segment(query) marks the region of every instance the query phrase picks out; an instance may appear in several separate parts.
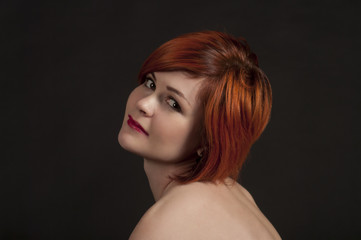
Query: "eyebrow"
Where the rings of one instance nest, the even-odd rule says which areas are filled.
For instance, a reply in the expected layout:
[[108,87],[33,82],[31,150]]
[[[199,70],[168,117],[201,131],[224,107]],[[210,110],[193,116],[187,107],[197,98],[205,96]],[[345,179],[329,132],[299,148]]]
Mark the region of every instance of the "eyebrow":
[[[167,85],[166,88],[169,91],[173,92],[182,98],[191,106],[191,105],[184,95],[183,93],[176,89]],[[153,77],[156,82],[157,80],[154,73],[152,72],[151,74]]]

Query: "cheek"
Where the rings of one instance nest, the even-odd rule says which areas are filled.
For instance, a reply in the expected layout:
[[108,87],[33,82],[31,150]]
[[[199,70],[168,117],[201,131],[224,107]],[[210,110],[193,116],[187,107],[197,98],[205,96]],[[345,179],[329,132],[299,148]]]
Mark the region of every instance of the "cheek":
[[187,155],[191,152],[195,150],[199,141],[198,137],[195,133],[193,125],[195,124],[189,120],[181,119],[174,117],[174,119],[169,119],[165,122],[163,119],[159,119],[158,125],[156,126],[160,128],[156,131],[160,133],[153,137],[158,138],[152,143],[156,143],[157,146],[154,146],[154,148],[161,148],[165,150],[163,151],[171,152],[176,155],[183,154]]
[[126,106],[124,114],[124,120],[123,118],[122,129],[126,123],[128,119],[128,114],[131,109],[135,106],[136,100],[136,94],[134,89],[129,96],[127,100]]
[[121,146],[125,148],[123,145],[125,141],[127,138],[127,130],[124,129],[127,129],[126,124],[127,126],[128,114],[134,109],[136,105],[137,99],[139,99],[137,88],[130,93],[130,94],[127,100],[126,107],[122,124],[120,131],[118,134],[118,142],[119,142]]
[[134,108],[137,101],[140,97],[139,91],[138,87],[134,89],[130,94],[127,101],[126,108],[126,112],[129,109]]

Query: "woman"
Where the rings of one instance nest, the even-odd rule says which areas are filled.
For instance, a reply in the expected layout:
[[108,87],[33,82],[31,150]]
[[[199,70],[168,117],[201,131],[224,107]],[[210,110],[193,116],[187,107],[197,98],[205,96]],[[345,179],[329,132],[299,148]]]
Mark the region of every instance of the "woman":
[[123,148],[144,157],[144,167],[154,197],[156,202],[144,215],[130,236],[131,240],[150,239],[218,239],[281,239],[277,232],[256,205],[252,197],[236,180],[241,167],[252,145],[263,131],[269,119],[271,108],[271,89],[268,79],[258,66],[257,57],[250,50],[244,39],[237,39],[228,34],[212,31],[207,31],[183,35],[167,42],[154,51],[143,64],[139,74],[140,85],[130,94],[126,108],[124,121],[117,140]]

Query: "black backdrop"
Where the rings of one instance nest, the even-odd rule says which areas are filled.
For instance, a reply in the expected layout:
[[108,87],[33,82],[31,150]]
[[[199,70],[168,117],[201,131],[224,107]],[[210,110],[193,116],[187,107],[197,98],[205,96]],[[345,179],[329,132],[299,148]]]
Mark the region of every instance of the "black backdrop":
[[0,216],[0,238],[8,239],[127,239],[138,220],[153,201],[142,167],[142,159],[121,149],[117,142],[117,134],[121,125],[127,96],[136,83],[137,73],[144,59],[160,44],[182,33],[203,30],[219,30],[245,37],[259,57],[261,66],[269,77],[273,88],[274,104],[271,121],[263,135],[253,148],[240,177],[242,184],[249,190],[264,213],[271,221],[284,239],[361,239],[360,200],[360,95],[360,5],[354,1],[205,1],[137,1],[125,3],[121,1],[24,1],[0,1],[1,53],[1,134],[2,138]]

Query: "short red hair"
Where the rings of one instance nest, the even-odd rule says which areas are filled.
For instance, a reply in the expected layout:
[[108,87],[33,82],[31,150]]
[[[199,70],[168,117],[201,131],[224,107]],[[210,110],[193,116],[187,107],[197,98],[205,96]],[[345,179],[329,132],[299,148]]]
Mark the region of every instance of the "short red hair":
[[237,38],[225,33],[213,31],[206,31],[186,34],[175,38],[163,44],[146,59],[139,73],[139,81],[143,82],[148,73],[170,71],[183,71],[195,78],[205,78],[205,84],[200,91],[199,97],[202,104],[204,113],[203,117],[204,127],[201,142],[204,149],[202,158],[187,172],[181,176],[176,176],[175,179],[182,183],[198,181],[218,181],[230,177],[236,180],[239,172],[253,143],[258,139],[268,122],[270,117],[272,98],[271,86],[267,77],[259,67],[257,57],[250,49],[244,38]]

